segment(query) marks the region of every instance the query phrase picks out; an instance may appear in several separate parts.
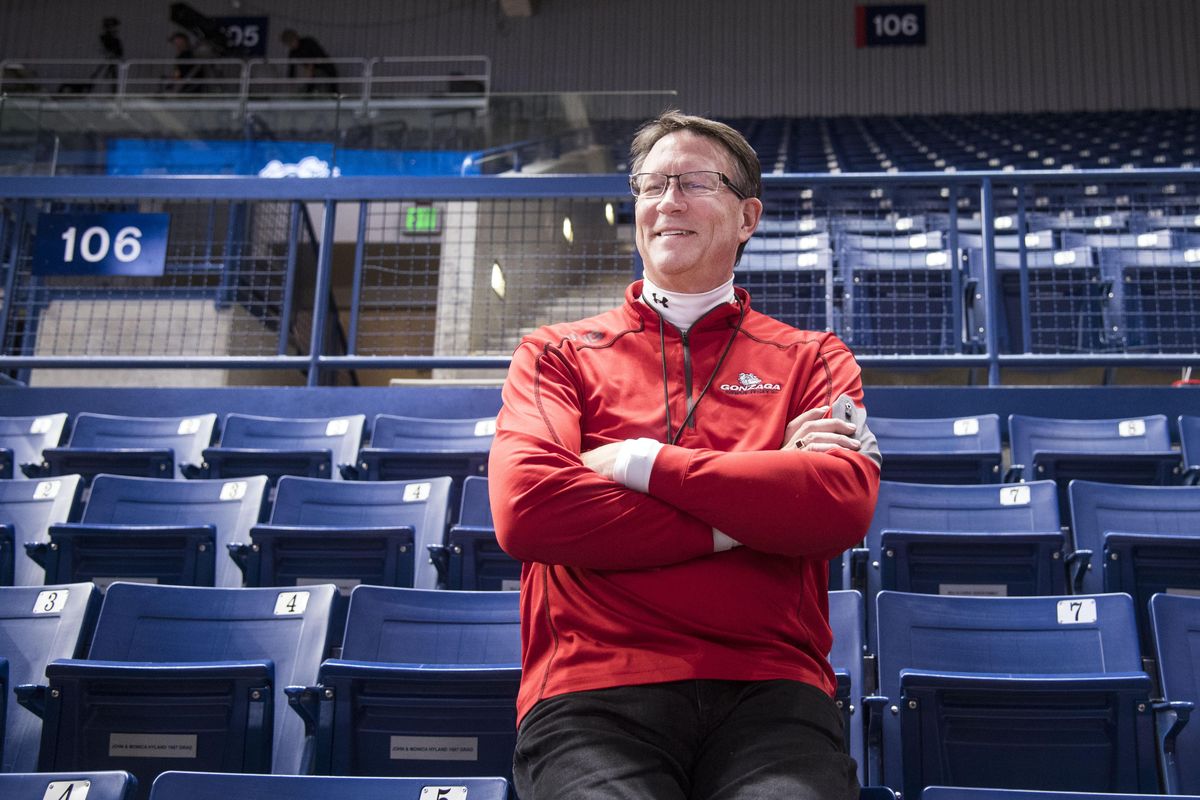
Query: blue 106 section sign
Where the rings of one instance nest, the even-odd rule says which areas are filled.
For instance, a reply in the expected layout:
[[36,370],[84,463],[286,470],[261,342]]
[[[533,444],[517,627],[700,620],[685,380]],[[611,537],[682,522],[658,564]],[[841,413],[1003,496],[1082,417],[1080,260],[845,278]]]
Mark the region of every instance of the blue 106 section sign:
[[40,276],[161,276],[164,271],[169,222],[169,214],[113,213],[64,213],[39,215],[34,247],[33,274]]
[[856,7],[856,47],[893,46],[899,45],[916,46],[924,46],[926,42],[926,27],[925,6],[921,3],[907,5],[860,5]]

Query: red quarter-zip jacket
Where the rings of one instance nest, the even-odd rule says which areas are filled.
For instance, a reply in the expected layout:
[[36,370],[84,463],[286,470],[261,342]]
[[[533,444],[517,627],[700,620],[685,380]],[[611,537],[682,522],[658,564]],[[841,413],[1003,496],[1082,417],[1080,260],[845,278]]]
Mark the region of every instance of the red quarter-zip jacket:
[[[684,334],[639,300],[641,282],[629,286],[623,306],[579,322],[547,326],[526,337],[516,349],[506,382],[489,465],[490,498],[499,542],[510,555],[524,562],[521,589],[523,673],[518,702],[519,720],[541,699],[575,691],[688,679],[799,680],[833,693],[834,679],[827,657],[832,640],[828,619],[828,559],[861,540],[873,514],[880,472],[871,458],[849,450],[815,453],[780,449],[788,421],[845,393],[861,405],[860,371],[848,348],[832,334],[801,331],[750,309],[747,292],[736,289],[737,302],[713,308]],[[584,466],[579,454],[611,442],[646,436],[666,443],[656,458],[647,494],[624,487]],[[714,527],[744,546],[714,553]]]

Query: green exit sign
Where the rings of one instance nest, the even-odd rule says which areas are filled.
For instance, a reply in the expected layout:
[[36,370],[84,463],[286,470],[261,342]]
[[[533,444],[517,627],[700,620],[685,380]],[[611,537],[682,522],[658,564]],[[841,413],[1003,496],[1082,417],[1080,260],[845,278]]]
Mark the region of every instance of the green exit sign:
[[437,234],[440,230],[440,218],[438,209],[433,206],[418,205],[405,208],[403,232],[410,234]]

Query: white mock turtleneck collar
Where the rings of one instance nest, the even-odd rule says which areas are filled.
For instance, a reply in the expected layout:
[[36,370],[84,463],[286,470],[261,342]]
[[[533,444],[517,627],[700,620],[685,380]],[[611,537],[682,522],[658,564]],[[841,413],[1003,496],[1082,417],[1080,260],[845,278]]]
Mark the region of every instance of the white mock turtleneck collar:
[[657,287],[648,279],[644,279],[640,299],[644,303],[659,313],[661,317],[685,333],[694,323],[708,312],[720,304],[735,302],[736,298],[733,288],[733,276],[727,282],[708,292],[693,294],[668,291]]

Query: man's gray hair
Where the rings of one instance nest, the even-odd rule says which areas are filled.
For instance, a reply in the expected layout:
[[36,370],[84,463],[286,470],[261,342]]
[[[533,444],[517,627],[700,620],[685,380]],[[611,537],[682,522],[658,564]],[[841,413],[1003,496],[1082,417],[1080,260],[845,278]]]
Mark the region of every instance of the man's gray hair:
[[726,124],[698,116],[685,115],[677,110],[668,110],[655,119],[644,124],[636,133],[631,146],[631,173],[638,172],[653,146],[666,135],[680,131],[686,131],[715,140],[732,155],[734,174],[727,176],[746,197],[762,197],[761,166],[757,154],[741,133]]

